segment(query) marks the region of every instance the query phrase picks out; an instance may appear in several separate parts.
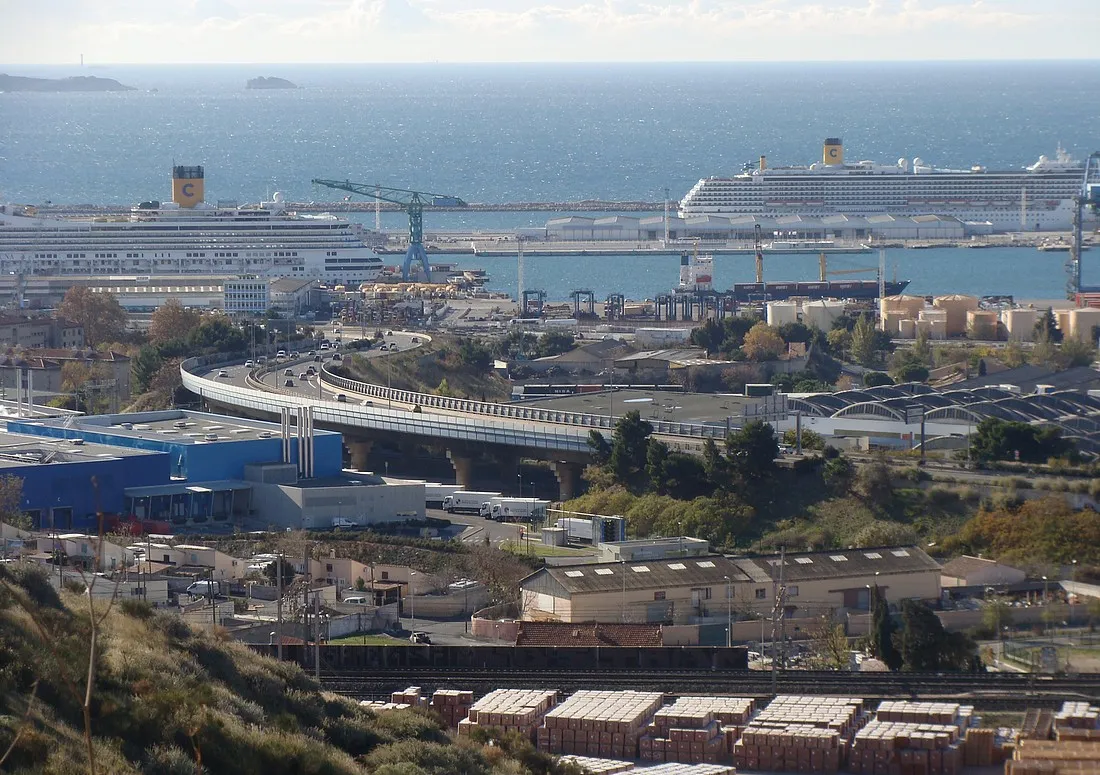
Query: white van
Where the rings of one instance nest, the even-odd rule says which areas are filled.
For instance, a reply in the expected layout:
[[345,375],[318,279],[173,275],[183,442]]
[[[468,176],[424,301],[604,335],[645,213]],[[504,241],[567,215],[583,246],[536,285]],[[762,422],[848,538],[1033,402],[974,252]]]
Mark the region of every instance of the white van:
[[220,583],[216,581],[202,580],[194,582],[187,587],[186,592],[190,595],[196,597],[216,596],[221,594]]
[[350,596],[343,599],[342,603],[358,605],[367,605],[371,604],[369,598],[365,596]]

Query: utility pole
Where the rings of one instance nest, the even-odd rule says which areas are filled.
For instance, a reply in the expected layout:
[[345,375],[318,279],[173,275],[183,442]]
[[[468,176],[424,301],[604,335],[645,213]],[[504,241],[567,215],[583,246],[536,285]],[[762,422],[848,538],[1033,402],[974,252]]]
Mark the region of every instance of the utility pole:
[[315,595],[313,599],[314,607],[314,625],[315,629],[314,642],[314,677],[318,682],[320,679],[320,670],[319,647],[321,632],[320,624],[319,595]]
[[774,602],[772,622],[772,647],[771,651],[772,689],[773,696],[777,695],[779,652],[778,642],[784,637],[783,619],[785,599],[785,578],[784,574],[785,552],[785,547],[781,546],[779,573],[778,581],[773,580]]
[[277,625],[276,629],[277,651],[277,659],[282,662],[283,656],[282,622],[283,620],[283,581],[282,572],[284,560],[282,553],[279,553],[276,560],[277,566]]

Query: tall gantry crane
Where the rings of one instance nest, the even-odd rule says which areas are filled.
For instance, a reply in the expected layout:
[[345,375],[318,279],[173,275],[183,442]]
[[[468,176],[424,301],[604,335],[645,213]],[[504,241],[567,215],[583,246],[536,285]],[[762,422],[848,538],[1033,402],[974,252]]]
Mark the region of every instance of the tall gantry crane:
[[1093,212],[1100,210],[1100,183],[1091,183],[1090,178],[1094,164],[1100,165],[1100,152],[1093,152],[1086,161],[1086,169],[1081,192],[1073,200],[1071,251],[1065,266],[1067,274],[1067,298],[1074,300],[1082,290],[1081,277],[1081,255],[1083,248],[1083,228],[1084,212],[1086,207]]
[[[344,191],[399,205],[407,212],[409,220],[409,244],[402,267],[402,278],[409,281],[411,268],[414,261],[418,261],[423,269],[426,279],[430,279],[430,271],[427,257],[423,244],[423,210],[426,203],[430,205],[436,200],[444,200],[447,206],[466,206],[465,202],[457,197],[421,191],[410,190],[371,184],[323,179],[312,179],[313,184]],[[427,198],[427,203],[422,197]]]

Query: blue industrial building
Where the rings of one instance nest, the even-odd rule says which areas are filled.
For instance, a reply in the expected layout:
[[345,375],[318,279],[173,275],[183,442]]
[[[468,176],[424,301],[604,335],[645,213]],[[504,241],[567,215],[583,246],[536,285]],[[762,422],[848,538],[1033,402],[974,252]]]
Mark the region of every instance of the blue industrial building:
[[128,486],[147,486],[165,484],[170,481],[171,456],[166,452],[128,449],[89,443],[81,439],[62,440],[0,432],[0,475],[12,475],[22,479],[22,510],[30,516],[35,529],[80,530],[94,531],[97,527],[97,511],[110,515],[121,513],[125,507],[124,488]]
[[[81,439],[87,442],[117,447],[167,453],[171,460],[171,476],[176,479],[197,482],[245,479],[245,466],[252,464],[284,461],[283,442],[279,424],[181,410],[149,412],[28,421],[9,420],[8,431],[59,439]],[[320,478],[339,476],[342,470],[343,450],[341,433],[314,429],[313,477]],[[297,464],[300,453],[298,439],[290,433],[288,462]]]

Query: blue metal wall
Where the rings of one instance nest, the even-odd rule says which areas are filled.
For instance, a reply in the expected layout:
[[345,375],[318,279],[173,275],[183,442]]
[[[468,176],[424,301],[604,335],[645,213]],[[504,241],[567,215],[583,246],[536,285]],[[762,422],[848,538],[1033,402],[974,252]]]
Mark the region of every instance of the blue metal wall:
[[[0,469],[0,473],[9,473],[23,479],[23,511],[39,512],[37,527],[65,530],[81,530],[97,527],[96,518],[97,505],[92,480],[93,475],[98,483],[101,509],[107,514],[123,512],[124,506],[124,488],[130,487],[163,485],[170,483],[170,456],[165,452],[110,459],[95,459],[70,462],[55,462],[9,469]],[[71,509],[71,519],[64,509]]]
[[[245,464],[275,462],[281,460],[281,442],[280,438],[228,440],[187,444],[158,439],[112,433],[110,427],[99,430],[57,427],[9,420],[7,427],[10,432],[55,438],[81,438],[92,443],[162,452],[170,456],[171,475],[196,482],[230,479],[243,479]],[[337,476],[342,470],[342,435],[330,432],[320,432],[315,435],[315,477]],[[298,460],[297,439],[291,437],[291,463]]]

